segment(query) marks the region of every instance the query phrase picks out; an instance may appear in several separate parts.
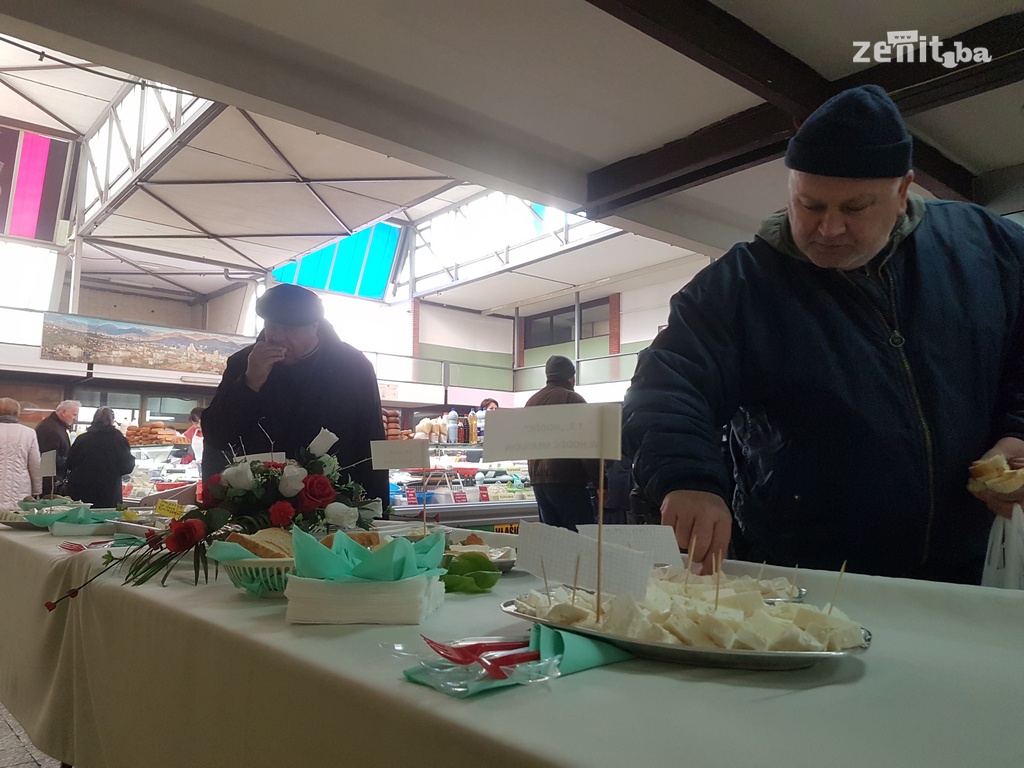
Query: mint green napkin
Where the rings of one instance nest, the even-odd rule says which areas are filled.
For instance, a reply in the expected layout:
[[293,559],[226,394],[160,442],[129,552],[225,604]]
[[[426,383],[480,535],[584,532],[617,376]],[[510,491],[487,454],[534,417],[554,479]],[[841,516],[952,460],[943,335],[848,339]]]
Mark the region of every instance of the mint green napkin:
[[398,537],[376,551],[369,550],[342,533],[335,535],[332,548],[327,548],[311,535],[293,527],[293,544],[296,574],[302,577],[337,582],[363,581],[394,582],[418,576],[434,576],[446,572],[440,566],[445,544],[443,533],[438,531],[414,543],[405,538]]
[[60,498],[56,499],[35,499],[30,501],[22,500],[17,502],[17,506],[23,511],[37,510],[55,506],[72,506],[74,502],[66,498]]
[[[558,668],[561,676],[634,658],[628,652],[596,639],[540,624],[534,624],[531,629],[529,649],[539,651],[542,662],[560,656]],[[516,679],[473,678],[468,674],[455,676],[437,672],[422,665],[404,670],[403,675],[408,681],[427,686],[456,698],[465,698],[482,692],[518,684]],[[476,666],[465,668],[471,670]]]
[[91,511],[89,507],[82,506],[58,513],[25,513],[21,517],[38,527],[50,528],[56,522],[75,524],[97,524],[120,516],[124,513],[118,511],[98,512]]

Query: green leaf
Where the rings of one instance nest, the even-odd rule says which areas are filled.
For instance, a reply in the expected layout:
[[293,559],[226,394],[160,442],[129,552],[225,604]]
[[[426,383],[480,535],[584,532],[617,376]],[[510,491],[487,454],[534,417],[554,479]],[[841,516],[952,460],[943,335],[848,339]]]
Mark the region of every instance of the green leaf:
[[501,575],[501,572],[484,572],[478,571],[463,575],[448,573],[440,577],[444,584],[446,593],[460,593],[475,594],[488,592],[497,582]]
[[458,575],[466,575],[476,572],[499,572],[497,567],[485,554],[478,552],[466,552],[456,556],[446,555],[441,567],[447,568],[449,574]]

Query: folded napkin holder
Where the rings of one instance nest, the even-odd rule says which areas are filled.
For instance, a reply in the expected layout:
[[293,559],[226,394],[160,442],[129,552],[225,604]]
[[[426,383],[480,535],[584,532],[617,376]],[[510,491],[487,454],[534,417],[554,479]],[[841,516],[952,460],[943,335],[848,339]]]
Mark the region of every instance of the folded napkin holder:
[[444,548],[444,537],[438,532],[415,544],[399,537],[376,551],[368,550],[346,536],[336,536],[330,550],[304,531],[293,528],[292,538],[295,560],[295,573],[288,577],[285,595],[289,600],[285,618],[292,623],[349,624],[363,623],[380,624],[417,624],[440,606],[444,598],[444,586],[438,578],[445,571],[439,567]]
[[419,624],[443,603],[445,593],[444,586],[436,575],[414,577],[392,582],[374,581],[361,581],[334,582],[290,575],[284,592],[288,600],[286,620],[293,623],[334,624]]

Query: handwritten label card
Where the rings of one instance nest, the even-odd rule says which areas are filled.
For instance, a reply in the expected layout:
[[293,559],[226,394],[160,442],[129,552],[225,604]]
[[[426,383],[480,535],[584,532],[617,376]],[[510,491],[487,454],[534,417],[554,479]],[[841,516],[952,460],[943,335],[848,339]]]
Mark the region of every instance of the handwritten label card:
[[428,452],[428,440],[378,440],[370,442],[372,465],[374,469],[400,469],[404,468],[425,469],[430,467]]
[[[523,521],[519,527],[519,540],[517,546],[517,566],[540,578],[545,575],[551,588],[561,584],[573,585],[576,572],[576,563],[579,558],[579,576],[575,583],[581,588],[597,590],[597,540],[578,534],[567,529]],[[602,558],[602,595],[631,595],[638,600],[644,599],[654,560],[651,553],[604,542]]]
[[513,459],[572,458],[602,458],[619,459],[621,455],[621,409],[618,403],[603,404],[576,404],[543,406],[515,409],[499,409],[488,414],[483,456],[484,462]]
[[453,491],[453,499],[455,503],[464,503],[468,502],[468,497],[466,491]]
[[[655,564],[680,565],[682,560],[672,527],[665,525],[603,525],[603,543],[620,544],[631,549],[651,552]],[[598,535],[598,524],[593,524],[578,525],[579,534],[595,539]]]
[[484,502],[490,501],[489,490],[487,486],[481,485],[479,488],[479,501]]
[[175,503],[166,499],[158,499],[153,510],[157,514],[177,520],[184,514],[185,510],[184,506]]
[[417,492],[412,488],[407,488],[405,492],[407,503],[414,506],[418,504]]

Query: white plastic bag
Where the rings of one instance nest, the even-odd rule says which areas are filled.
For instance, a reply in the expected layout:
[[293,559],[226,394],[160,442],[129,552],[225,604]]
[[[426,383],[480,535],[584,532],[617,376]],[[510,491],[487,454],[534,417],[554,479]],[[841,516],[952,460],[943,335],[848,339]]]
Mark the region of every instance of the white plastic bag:
[[982,579],[982,585],[1010,589],[1024,590],[1024,513],[1019,505],[1014,505],[1010,519],[998,515],[993,524],[989,538],[987,554]]

